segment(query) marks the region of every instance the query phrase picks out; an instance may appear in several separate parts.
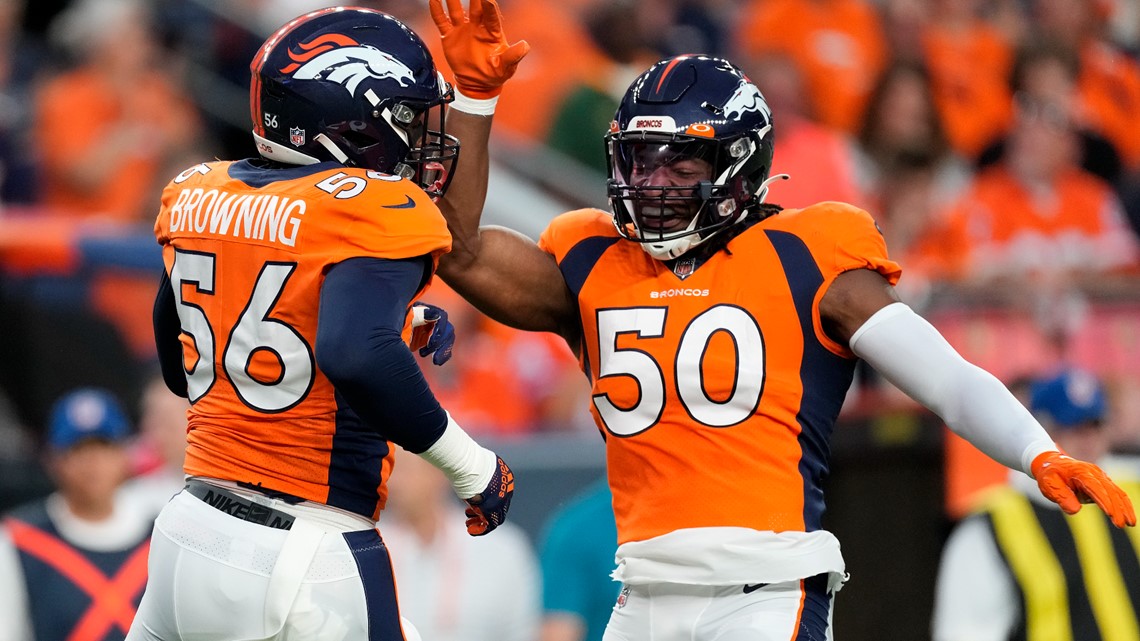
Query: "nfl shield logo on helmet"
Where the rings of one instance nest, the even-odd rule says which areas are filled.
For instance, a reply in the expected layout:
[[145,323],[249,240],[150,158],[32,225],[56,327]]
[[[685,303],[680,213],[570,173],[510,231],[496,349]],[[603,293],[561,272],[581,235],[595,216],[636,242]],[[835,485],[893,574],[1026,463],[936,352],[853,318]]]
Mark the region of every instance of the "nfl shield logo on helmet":
[[298,127],[291,127],[289,131],[290,137],[290,143],[295,146],[300,147],[304,145],[306,140],[305,130]]

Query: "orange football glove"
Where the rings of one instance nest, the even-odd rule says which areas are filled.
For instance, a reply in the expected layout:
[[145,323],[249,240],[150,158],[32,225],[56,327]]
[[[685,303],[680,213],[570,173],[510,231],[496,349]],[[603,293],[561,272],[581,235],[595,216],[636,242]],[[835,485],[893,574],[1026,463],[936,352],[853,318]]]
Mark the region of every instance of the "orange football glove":
[[1096,503],[1110,518],[1116,527],[1132,526],[1136,525],[1136,515],[1132,504],[1126,493],[1109,478],[1099,467],[1094,464],[1074,459],[1057,451],[1049,451],[1038,455],[1031,464],[1031,470],[1043,495],[1055,502],[1068,514],[1075,514],[1080,510],[1082,503]]
[[442,0],[429,0],[430,14],[440,33],[444,55],[454,74],[458,90],[468,98],[489,99],[499,95],[505,82],[514,74],[518,64],[531,48],[524,39],[509,45],[503,32],[501,12],[495,0],[470,0],[470,15],[465,14],[461,0],[447,0],[447,12],[443,10]]

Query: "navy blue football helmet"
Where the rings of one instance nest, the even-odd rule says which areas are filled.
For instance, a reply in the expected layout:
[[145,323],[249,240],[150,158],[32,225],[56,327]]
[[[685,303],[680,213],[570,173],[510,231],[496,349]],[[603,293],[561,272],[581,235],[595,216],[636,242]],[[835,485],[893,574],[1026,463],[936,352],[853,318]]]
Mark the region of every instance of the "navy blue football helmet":
[[743,218],[762,202],[766,194],[773,154],[771,111],[759,90],[738,67],[724,59],[702,55],[683,55],[658,62],[637,78],[626,92],[605,138],[609,172],[608,191],[618,232],[627,239],[640,242],[647,253],[661,261],[676,258]]
[[[403,23],[388,14],[368,9],[336,7],[314,11],[283,26],[264,43],[251,64],[251,111],[254,137],[260,154],[267,159],[292,164],[309,164],[329,160],[412,179],[434,197],[441,197],[451,179],[450,165],[458,156],[458,141],[444,132],[446,104],[453,99],[453,90],[438,71],[423,41]],[[429,128],[429,111],[439,105],[438,129]]]

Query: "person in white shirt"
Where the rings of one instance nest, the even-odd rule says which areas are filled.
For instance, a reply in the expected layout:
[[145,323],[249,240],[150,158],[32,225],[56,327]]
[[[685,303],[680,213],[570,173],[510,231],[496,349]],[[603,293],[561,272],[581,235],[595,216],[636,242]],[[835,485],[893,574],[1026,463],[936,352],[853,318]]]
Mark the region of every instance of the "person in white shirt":
[[[426,641],[532,641],[537,638],[541,608],[541,579],[535,552],[523,529],[509,522],[499,526],[494,537],[469,537],[463,524],[453,518],[456,498],[445,476],[421,458],[397,449],[393,472],[389,480],[389,495],[379,525],[391,558],[400,601],[401,615],[411,621]],[[505,594],[510,605],[504,607]]]
[[187,399],[177,396],[168,389],[160,375],[149,380],[142,393],[138,425],[140,440],[157,461],[156,465],[127,481],[121,491],[127,498],[141,502],[144,508],[157,515],[169,500],[186,486],[186,478],[183,469],[186,451],[187,413],[189,406]]

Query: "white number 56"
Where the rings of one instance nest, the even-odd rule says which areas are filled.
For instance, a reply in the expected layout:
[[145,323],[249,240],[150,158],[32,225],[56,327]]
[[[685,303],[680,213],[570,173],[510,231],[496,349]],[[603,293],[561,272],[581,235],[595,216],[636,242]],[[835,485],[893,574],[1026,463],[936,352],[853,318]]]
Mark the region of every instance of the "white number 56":
[[[298,404],[309,392],[315,380],[314,356],[310,347],[296,329],[280,320],[272,318],[270,314],[296,265],[292,263],[267,262],[263,266],[240,318],[232,328],[225,328],[228,339],[223,352],[222,366],[240,399],[251,408],[268,413],[282,412]],[[192,338],[198,357],[193,365],[185,364],[190,402],[195,402],[207,393],[216,381],[216,334],[203,308],[182,298],[183,285],[193,285],[198,294],[214,295],[216,258],[213,254],[177,250],[170,276],[183,332]],[[257,380],[249,370],[257,352],[264,352],[276,358],[280,366],[279,376],[273,381]]]

